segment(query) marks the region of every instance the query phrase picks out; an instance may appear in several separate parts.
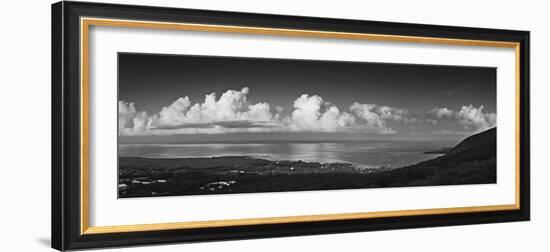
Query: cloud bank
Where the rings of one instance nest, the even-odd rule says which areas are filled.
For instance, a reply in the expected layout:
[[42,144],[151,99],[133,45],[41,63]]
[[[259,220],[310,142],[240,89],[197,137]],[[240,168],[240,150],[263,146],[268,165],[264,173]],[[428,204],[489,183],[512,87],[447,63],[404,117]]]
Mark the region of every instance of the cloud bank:
[[[464,132],[479,132],[490,128],[495,127],[497,122],[496,113],[484,113],[483,110],[484,106],[482,104],[477,108],[470,104],[467,106],[463,105],[458,111],[454,111],[445,107],[435,108],[431,110],[428,114],[427,121],[431,123],[436,124],[441,120],[452,120],[457,122],[463,128]],[[447,130],[445,131],[438,131],[438,133],[445,132],[454,132]]]
[[496,114],[483,114],[483,106],[476,108],[471,105],[462,107],[459,111],[453,111],[447,108],[436,108],[423,115],[424,120],[412,116],[407,109],[355,102],[345,109],[341,109],[317,95],[303,94],[295,99],[291,111],[283,116],[284,109],[280,106],[272,106],[266,102],[252,103],[247,99],[250,92],[249,88],[245,87],[240,90],[228,90],[218,97],[215,93],[206,94],[202,102],[193,103],[188,96],[178,98],[170,104],[164,107],[158,112],[150,115],[147,111],[138,111],[134,102],[119,101],[118,105],[119,115],[119,135],[127,136],[132,135],[210,134],[249,132],[355,132],[373,134],[392,134],[397,132],[389,124],[399,123],[404,124],[418,122],[427,122],[435,125],[441,120],[454,120],[466,130],[479,130],[491,127],[496,124]]
[[160,111],[158,119],[158,125],[163,126],[174,126],[189,123],[211,123],[229,121],[269,121],[273,120],[273,115],[271,112],[269,104],[265,103],[250,104],[246,98],[250,90],[246,87],[239,91],[229,90],[224,93],[216,100],[216,93],[206,95],[203,103],[192,104],[188,97],[179,98],[170,105],[165,107]]

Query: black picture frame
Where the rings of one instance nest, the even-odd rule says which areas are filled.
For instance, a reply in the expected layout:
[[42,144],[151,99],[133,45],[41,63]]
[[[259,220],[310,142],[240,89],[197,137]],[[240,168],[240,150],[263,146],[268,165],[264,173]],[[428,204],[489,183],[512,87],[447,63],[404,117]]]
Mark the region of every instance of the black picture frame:
[[[52,5],[52,153],[52,199],[51,203],[52,221],[52,247],[59,250],[65,250],[164,243],[243,239],[382,230],[519,221],[528,221],[530,217],[530,168],[529,57],[530,53],[529,44],[530,35],[528,31],[521,31],[415,24],[289,16],[156,7],[74,2],[57,2]],[[81,163],[81,147],[80,67],[80,17],[93,17],[170,22],[178,22],[307,30],[314,30],[407,36],[512,42],[519,43],[520,58],[519,119],[519,173],[519,209],[511,210],[424,215],[328,221],[320,221],[204,228],[109,233],[101,234],[81,234],[81,172],[79,168]]]

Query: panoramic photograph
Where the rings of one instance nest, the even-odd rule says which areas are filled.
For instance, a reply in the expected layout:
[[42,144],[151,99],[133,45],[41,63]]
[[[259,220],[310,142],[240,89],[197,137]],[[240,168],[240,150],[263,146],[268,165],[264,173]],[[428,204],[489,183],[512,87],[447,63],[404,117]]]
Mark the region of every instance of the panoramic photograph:
[[480,67],[289,59],[127,53],[119,52],[118,57],[118,198],[299,191],[477,184],[497,183],[496,156],[496,67]]

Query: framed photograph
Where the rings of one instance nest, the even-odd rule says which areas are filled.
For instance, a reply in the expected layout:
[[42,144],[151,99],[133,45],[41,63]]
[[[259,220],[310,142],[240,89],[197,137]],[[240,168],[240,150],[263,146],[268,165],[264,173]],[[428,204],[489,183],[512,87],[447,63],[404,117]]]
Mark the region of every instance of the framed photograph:
[[238,239],[518,221],[529,221],[529,32],[505,30],[288,16],[76,2],[64,2],[52,5],[52,248],[63,250],[162,243]]

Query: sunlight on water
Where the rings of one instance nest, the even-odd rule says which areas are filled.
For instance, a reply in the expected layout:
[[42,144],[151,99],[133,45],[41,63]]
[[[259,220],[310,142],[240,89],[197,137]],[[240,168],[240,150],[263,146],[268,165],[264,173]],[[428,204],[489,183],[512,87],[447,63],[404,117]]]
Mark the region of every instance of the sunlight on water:
[[274,161],[283,160],[300,160],[310,162],[330,163],[337,162],[351,163],[357,166],[375,168],[384,166],[399,167],[413,164],[436,157],[438,154],[425,154],[424,152],[452,146],[453,142],[391,141],[374,141],[370,142],[301,143],[236,143],[174,144],[119,144],[119,156],[124,157],[174,158],[229,156],[248,156],[267,159]]

